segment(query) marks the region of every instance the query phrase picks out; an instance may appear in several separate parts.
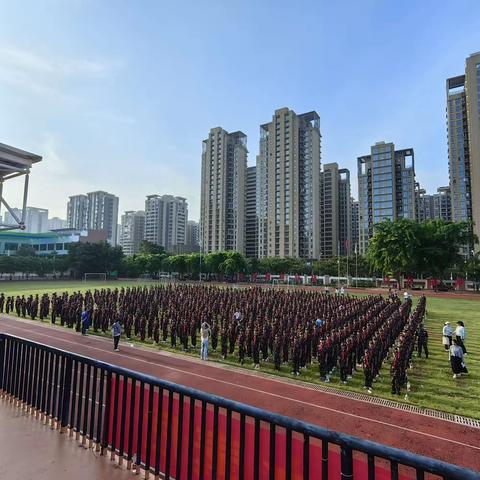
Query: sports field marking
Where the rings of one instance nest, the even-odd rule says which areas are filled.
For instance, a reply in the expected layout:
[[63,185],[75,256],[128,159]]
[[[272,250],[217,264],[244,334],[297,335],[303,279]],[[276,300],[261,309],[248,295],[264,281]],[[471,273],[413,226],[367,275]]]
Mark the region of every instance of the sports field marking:
[[[435,435],[386,422],[342,411],[289,397],[231,382],[210,377],[185,370],[175,367],[165,366],[158,363],[125,355],[120,352],[113,352],[100,348],[89,345],[81,344],[84,347],[106,353],[115,357],[121,356],[127,359],[143,363],[197,377],[206,380],[240,388],[276,398],[286,400],[307,406],[370,422],[435,439],[473,449],[480,451],[480,447],[453,440]],[[80,343],[65,339],[57,339],[58,341],[78,345]],[[24,332],[26,330],[15,325],[8,327],[19,330]],[[34,332],[38,335],[50,338],[51,336],[40,332]],[[93,337],[89,337],[93,339],[100,340]]]

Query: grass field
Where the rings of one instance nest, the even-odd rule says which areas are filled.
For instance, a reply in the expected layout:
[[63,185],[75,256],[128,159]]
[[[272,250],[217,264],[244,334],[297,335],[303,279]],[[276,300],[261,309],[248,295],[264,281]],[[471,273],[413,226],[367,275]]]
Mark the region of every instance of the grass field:
[[[380,378],[374,385],[373,395],[405,402],[424,408],[430,408],[480,419],[480,301],[455,298],[448,299],[428,298],[426,327],[429,333],[429,360],[413,357],[413,368],[409,373],[411,388],[407,401],[403,396],[392,396],[390,390],[389,362],[386,362]],[[0,291],[8,295],[62,292],[66,290],[73,291],[101,288],[155,284],[156,282],[143,281],[87,282],[0,282]],[[449,320],[453,327],[458,320],[464,321],[467,333],[466,344],[468,352],[466,359],[469,374],[459,379],[453,379],[448,358],[441,343],[443,322]],[[363,372],[358,372],[345,386],[335,375],[330,385],[338,388],[363,392]],[[317,365],[313,364],[302,371],[299,379],[307,382],[320,383]],[[291,378],[289,365],[282,366],[281,372],[275,372],[272,363],[261,363],[261,371]],[[210,360],[237,366],[239,365],[235,357],[224,359],[214,352],[210,352]],[[198,352],[181,352],[178,347],[175,352],[197,356]],[[253,369],[253,364],[247,360],[243,368]],[[159,346],[165,350],[172,351],[168,344]],[[160,348],[151,344],[145,343],[153,348]]]

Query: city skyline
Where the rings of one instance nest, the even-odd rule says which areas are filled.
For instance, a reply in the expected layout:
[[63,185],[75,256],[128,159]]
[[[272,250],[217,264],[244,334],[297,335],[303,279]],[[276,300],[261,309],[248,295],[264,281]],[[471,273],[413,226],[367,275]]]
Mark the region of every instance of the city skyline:
[[[259,124],[276,109],[286,106],[298,112],[316,110],[321,117],[322,141],[322,163],[336,163],[354,173],[356,158],[377,141],[393,141],[398,148],[415,148],[417,181],[430,193],[448,182],[448,158],[445,134],[445,80],[463,72],[465,58],[480,48],[480,34],[476,25],[479,3],[464,1],[455,6],[457,12],[465,10],[461,36],[453,38],[446,36],[452,9],[432,2],[388,7],[372,1],[338,6],[306,2],[290,7],[267,2],[259,6],[248,2],[224,8],[214,3],[200,6],[190,2],[184,12],[178,5],[168,9],[169,25],[159,29],[156,21],[164,15],[163,7],[149,2],[142,10],[122,2],[115,9],[115,22],[106,21],[114,10],[106,3],[93,12],[86,0],[67,5],[51,0],[43,6],[27,1],[28,6],[11,4],[4,7],[5,27],[0,34],[0,100],[10,114],[0,119],[2,141],[44,155],[43,163],[32,174],[30,203],[48,208],[52,215],[65,218],[64,199],[73,192],[103,189],[114,192],[121,198],[120,211],[143,209],[143,197],[151,192],[171,192],[189,199],[190,218],[199,219],[200,195],[199,145],[208,129],[220,125],[228,131],[242,130],[248,136],[249,166],[254,165],[258,152]],[[276,47],[265,47],[267,38],[284,22],[289,22],[290,33],[302,47],[302,52],[280,36]],[[19,40],[18,29],[23,26],[26,7],[37,20]],[[238,62],[232,51],[248,52],[237,75],[229,75]],[[226,19],[234,10],[237,28],[227,29]],[[205,17],[221,26],[214,32],[205,26]],[[59,27],[51,31],[41,19],[47,16]],[[188,112],[188,131],[177,128]],[[136,35],[127,35],[132,44],[126,43],[124,33],[134,27]],[[357,183],[352,181],[352,195],[357,198]],[[85,35],[82,24],[89,24],[89,36]],[[250,74],[261,69],[263,77]]]

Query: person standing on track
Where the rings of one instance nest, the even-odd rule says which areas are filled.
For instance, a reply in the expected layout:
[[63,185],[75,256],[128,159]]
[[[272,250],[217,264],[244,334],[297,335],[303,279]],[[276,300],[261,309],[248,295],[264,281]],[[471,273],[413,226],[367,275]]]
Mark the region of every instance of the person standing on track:
[[111,328],[114,342],[114,351],[118,352],[119,350],[119,344],[121,333],[121,325],[118,319],[117,319]]
[[210,326],[207,322],[203,322],[201,326],[201,357],[200,355],[201,360],[207,360],[208,356],[208,351],[210,332],[211,331]]

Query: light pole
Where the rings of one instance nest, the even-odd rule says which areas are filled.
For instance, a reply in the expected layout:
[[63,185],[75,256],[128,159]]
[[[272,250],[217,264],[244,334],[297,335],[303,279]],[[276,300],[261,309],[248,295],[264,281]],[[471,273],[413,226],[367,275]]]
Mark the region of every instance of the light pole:
[[355,275],[355,285],[357,289],[358,287],[358,242],[355,246],[355,266],[356,270]]

